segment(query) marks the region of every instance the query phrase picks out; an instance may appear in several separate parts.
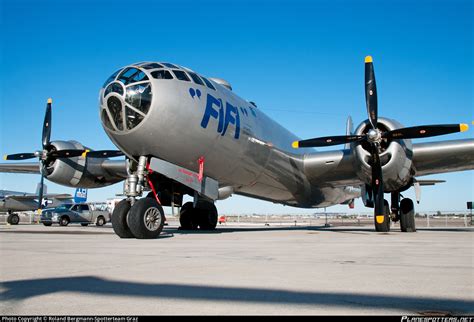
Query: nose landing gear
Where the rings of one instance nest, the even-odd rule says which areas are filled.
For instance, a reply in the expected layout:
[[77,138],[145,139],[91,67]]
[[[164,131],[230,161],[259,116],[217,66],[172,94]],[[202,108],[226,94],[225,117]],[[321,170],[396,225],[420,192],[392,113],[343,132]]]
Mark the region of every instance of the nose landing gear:
[[[166,206],[174,205],[176,200],[171,188],[171,196],[166,188],[161,185],[161,190],[156,189],[162,181],[163,177],[159,178],[156,174],[147,167],[148,162],[147,157],[141,156],[137,162],[130,160],[128,162],[128,176],[124,186],[124,193],[128,198],[119,202],[115,207],[112,216],[112,225],[115,232],[120,238],[152,239],[158,237],[163,229],[166,220],[162,206],[162,204]],[[212,230],[216,228],[218,215],[217,210],[212,200],[206,198],[195,192],[194,197],[195,202],[190,202],[186,203],[181,207],[180,218],[181,229],[188,230],[192,230],[200,228],[202,230]],[[136,198],[142,196],[147,184],[153,191],[144,198],[138,199]],[[182,194],[181,197],[177,204],[182,204]],[[180,195],[184,192],[180,190]],[[190,190],[184,193],[189,193]]]

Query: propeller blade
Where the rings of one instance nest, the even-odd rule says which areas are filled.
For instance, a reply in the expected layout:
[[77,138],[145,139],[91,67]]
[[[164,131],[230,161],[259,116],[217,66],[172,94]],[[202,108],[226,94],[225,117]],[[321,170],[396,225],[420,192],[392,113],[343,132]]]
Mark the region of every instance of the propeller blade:
[[385,211],[384,202],[384,193],[383,182],[382,169],[379,154],[375,145],[373,145],[372,158],[372,166],[371,164],[372,172],[372,187],[374,199],[374,215],[376,220],[380,225],[385,220],[384,215]]
[[41,171],[41,175],[39,191],[38,196],[38,210],[41,210],[42,208],[43,195],[44,179],[43,171]]
[[52,112],[51,110],[52,100],[50,97],[47,102],[46,110],[43,127],[42,137],[42,141],[43,149],[47,149],[45,148],[50,144],[51,128],[51,116]]
[[469,127],[468,124],[445,124],[443,125],[426,125],[422,126],[408,127],[386,132],[382,134],[382,137],[390,139],[412,139],[419,138],[430,137],[448,134],[467,131]]
[[4,156],[4,160],[24,160],[34,158],[36,157],[35,153],[17,153],[19,154],[14,154],[6,155]]
[[377,128],[378,111],[377,102],[377,94],[375,77],[372,56],[365,56],[365,92],[367,111],[369,120],[374,130]]
[[365,138],[365,136],[355,135],[345,135],[343,136],[332,136],[317,138],[310,139],[298,141],[294,141],[292,144],[293,149],[294,148],[317,147],[322,147],[336,145],[349,143],[354,142],[358,142]]
[[64,150],[52,151],[48,153],[48,157],[55,158],[68,158],[81,156],[85,151],[86,150],[80,149],[66,149]]
[[90,151],[86,150],[85,153],[88,157],[97,158],[105,158],[122,156],[125,154],[121,151],[113,150],[104,150]]

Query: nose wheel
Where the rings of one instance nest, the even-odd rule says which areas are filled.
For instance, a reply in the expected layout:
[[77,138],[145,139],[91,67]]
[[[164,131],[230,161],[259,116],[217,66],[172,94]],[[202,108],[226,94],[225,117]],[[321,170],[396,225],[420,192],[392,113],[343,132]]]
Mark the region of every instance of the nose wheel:
[[136,239],[150,239],[157,238],[163,229],[164,223],[164,218],[165,218],[163,209],[154,198],[143,198],[138,200],[137,200],[131,208],[129,213],[127,222],[130,230]]
[[134,236],[130,230],[128,226],[127,219],[131,207],[130,203],[126,198],[117,204],[114,209],[111,220],[113,229],[116,234],[121,238],[134,238]]

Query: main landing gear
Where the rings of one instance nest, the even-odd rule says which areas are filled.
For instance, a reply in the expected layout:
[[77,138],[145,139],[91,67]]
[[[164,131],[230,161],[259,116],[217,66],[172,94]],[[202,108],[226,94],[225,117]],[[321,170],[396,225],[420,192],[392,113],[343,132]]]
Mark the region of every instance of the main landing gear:
[[201,200],[197,202],[196,206],[195,208],[192,202],[188,202],[183,205],[180,212],[180,221],[181,229],[186,230],[194,230],[198,228],[198,227],[202,230],[211,230],[215,229],[217,224],[218,214],[217,210],[214,204],[205,200]]
[[405,198],[401,199],[400,192],[392,192],[391,197],[391,215],[394,222],[400,221],[400,228],[402,232],[416,232],[414,202],[409,198]]
[[[400,228],[402,232],[416,232],[415,219],[415,212],[413,200],[409,198],[403,198],[399,191],[397,192],[391,192],[391,207],[389,207],[389,202],[386,200],[384,200],[384,210],[383,215],[374,216],[374,220],[375,230],[378,232],[390,232],[391,221],[396,222],[400,221]],[[369,207],[373,207],[373,201],[369,199],[365,206]]]

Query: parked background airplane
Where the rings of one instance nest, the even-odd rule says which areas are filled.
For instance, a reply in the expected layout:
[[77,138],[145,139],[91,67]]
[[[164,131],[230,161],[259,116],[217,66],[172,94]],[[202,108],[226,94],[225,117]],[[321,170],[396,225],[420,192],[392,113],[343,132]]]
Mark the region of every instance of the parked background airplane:
[[[42,193],[42,202],[40,202],[38,197],[41,189],[40,184],[38,185],[36,193],[30,193],[4,190],[0,190],[0,212],[8,212],[7,223],[14,225],[18,224],[20,220],[19,216],[15,212],[38,210],[49,206],[54,207],[73,198],[70,194],[50,194],[46,193],[47,188],[44,184],[44,193]],[[76,190],[76,194],[77,192],[79,189]]]
[[[39,158],[42,175],[52,181],[71,186],[99,187],[125,179],[124,194],[128,197],[115,207],[112,219],[114,231],[122,238],[156,238],[162,230],[164,218],[162,207],[182,203],[183,195],[192,195],[194,201],[182,205],[180,216],[181,226],[186,229],[214,229],[217,222],[217,211],[213,201],[227,198],[233,193],[297,207],[324,207],[349,202],[362,194],[366,206],[374,208],[374,224],[377,231],[389,231],[390,220],[401,221],[401,231],[415,231],[413,200],[401,197],[401,193],[417,183],[417,176],[474,169],[474,140],[470,139],[413,144],[411,139],[443,135],[467,130],[467,124],[428,125],[404,128],[395,120],[378,117],[377,94],[372,58],[368,55],[365,62],[365,86],[368,120],[363,121],[354,131],[349,121],[345,135],[301,140],[268,117],[254,104],[237,96],[228,82],[218,78],[209,79],[188,69],[174,64],[148,62],[133,64],[120,69],[108,78],[100,92],[100,116],[105,131],[120,151],[91,151],[77,142],[50,141],[51,115],[51,100],[47,105],[41,150],[33,153],[23,153],[5,156],[9,160]],[[34,169],[34,164],[1,164],[0,171],[29,172]],[[345,149],[319,152],[310,147],[345,144]],[[120,156],[124,152],[127,161],[110,161],[107,157]],[[384,199],[384,193],[390,193],[390,203]],[[136,199],[149,190],[147,198]]]

